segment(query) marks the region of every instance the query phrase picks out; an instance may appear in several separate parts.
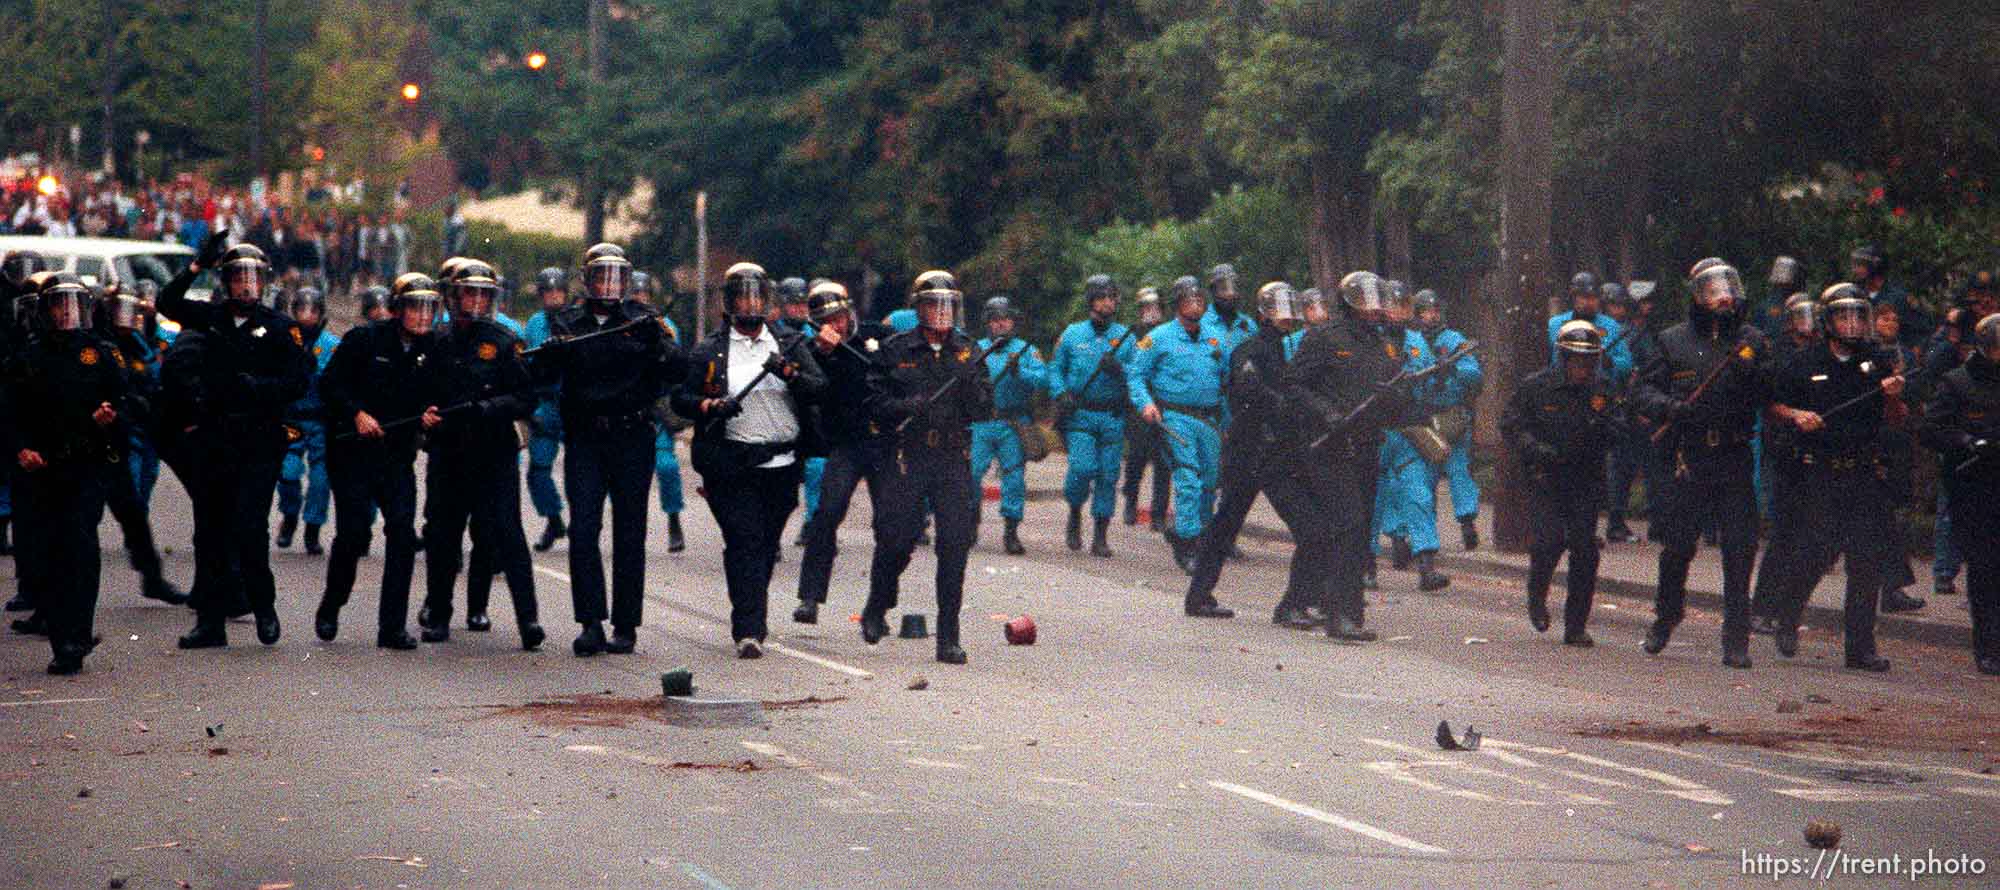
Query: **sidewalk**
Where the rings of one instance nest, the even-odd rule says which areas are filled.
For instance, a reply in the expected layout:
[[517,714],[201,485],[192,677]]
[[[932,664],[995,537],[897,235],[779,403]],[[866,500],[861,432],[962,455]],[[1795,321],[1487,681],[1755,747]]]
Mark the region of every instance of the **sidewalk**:
[[[1879,616],[1878,634],[1945,647],[1970,647],[1971,627],[1965,596],[1932,596],[1928,562],[1913,567],[1919,581],[1907,591],[1928,601],[1920,611]],[[1659,546],[1644,542],[1645,522],[1631,522],[1641,542],[1605,545],[1600,559],[1598,595],[1642,601],[1649,608],[1654,599]],[[1457,523],[1448,515],[1441,517],[1439,529],[1442,546],[1437,563],[1447,574],[1457,571],[1525,581],[1528,555],[1497,552],[1493,547],[1491,509],[1482,509],[1479,521],[1482,542],[1478,551],[1461,550]],[[1687,596],[1690,605],[1719,611],[1722,607],[1720,554],[1715,548],[1699,547],[1690,570]],[[1845,581],[1844,567],[1838,566],[1825,576],[1812,595],[1804,620],[1809,627],[1838,628],[1842,622]],[[1029,501],[1060,500],[1066,465],[1058,454],[1043,462],[1027,466]],[[1243,535],[1258,540],[1289,542],[1289,534],[1266,499],[1260,497],[1247,518]],[[1559,565],[1554,586],[1562,587],[1565,573]],[[997,480],[990,475],[987,484],[990,489]],[[1385,559],[1381,570],[1390,572]],[[1142,492],[1150,492],[1149,480]]]

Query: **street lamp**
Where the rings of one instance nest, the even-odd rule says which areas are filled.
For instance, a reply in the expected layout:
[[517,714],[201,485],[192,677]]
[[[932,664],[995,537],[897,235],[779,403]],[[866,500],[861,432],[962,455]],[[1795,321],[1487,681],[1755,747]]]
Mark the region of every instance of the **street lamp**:
[[421,94],[421,90],[417,83],[411,82],[405,82],[401,88],[401,96],[405,102],[413,103],[417,101]]
[[526,58],[526,65],[530,70],[539,71],[547,64],[548,58],[545,53],[539,51],[535,51],[528,54]]

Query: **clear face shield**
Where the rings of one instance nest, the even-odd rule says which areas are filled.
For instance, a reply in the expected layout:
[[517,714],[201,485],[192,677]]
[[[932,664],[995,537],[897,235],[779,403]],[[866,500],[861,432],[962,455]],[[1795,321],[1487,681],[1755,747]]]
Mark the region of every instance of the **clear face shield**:
[[114,328],[124,331],[136,331],[142,329],[144,322],[144,308],[136,295],[120,293],[111,301],[108,312],[109,320]]
[[495,315],[495,309],[498,293],[498,285],[489,283],[456,283],[445,286],[450,298],[451,311],[454,321],[492,320]]
[[1974,341],[1978,350],[1990,361],[2000,362],[2000,314],[1989,314],[1978,322],[1975,328]]
[[1388,306],[1390,296],[1383,280],[1372,273],[1361,272],[1348,275],[1341,283],[1341,297],[1344,304],[1365,322],[1378,323],[1387,320]]
[[1807,299],[1795,301],[1788,306],[1786,312],[1788,329],[1792,334],[1804,337],[1814,336],[1818,333],[1820,324],[1820,307],[1816,301]]
[[87,289],[80,286],[58,286],[42,293],[39,298],[44,319],[50,331],[75,331],[84,329],[89,307],[90,299]]
[[267,275],[261,263],[247,260],[237,260],[226,265],[221,274],[227,299],[232,302],[245,305],[259,303],[262,299],[268,284]]
[[401,297],[396,313],[400,319],[404,331],[415,336],[422,336],[432,331],[441,303],[439,295],[432,291],[417,291],[408,293]]
[[622,302],[629,298],[632,287],[632,269],[629,264],[599,261],[586,268],[585,273],[587,295],[589,299],[602,302]]
[[933,331],[949,331],[958,325],[962,296],[957,290],[923,290],[913,295],[913,304],[923,328]]
[[1744,291],[1739,273],[1732,267],[1724,265],[1713,267],[1701,273],[1692,283],[1692,293],[1694,304],[1713,315],[1733,315],[1744,302]]
[[1288,284],[1276,283],[1261,288],[1258,296],[1259,312],[1265,322],[1287,333],[1298,329],[1304,323],[1302,302],[1297,291]]
[[1827,323],[1834,337],[1844,343],[1853,344],[1865,342],[1874,336],[1873,308],[1863,300],[1843,300],[1827,308]]
[[1211,301],[1216,305],[1226,308],[1230,308],[1236,305],[1238,298],[1237,284],[1235,275],[1221,277],[1210,283],[1209,288]]

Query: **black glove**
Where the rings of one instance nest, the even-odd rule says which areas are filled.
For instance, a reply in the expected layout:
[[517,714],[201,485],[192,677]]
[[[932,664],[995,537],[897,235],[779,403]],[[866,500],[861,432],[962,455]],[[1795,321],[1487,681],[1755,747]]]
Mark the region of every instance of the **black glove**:
[[198,252],[195,264],[205,270],[213,269],[216,261],[226,252],[227,228],[216,232],[207,239]]
[[717,401],[706,413],[707,418],[714,420],[725,420],[740,415],[742,411],[742,404],[734,398],[724,398]]
[[234,382],[241,395],[246,398],[253,398],[257,392],[258,381],[256,377],[246,372],[238,372]]
[[763,365],[764,369],[770,371],[774,376],[788,380],[797,373],[797,366],[779,354],[774,354],[767,358]]

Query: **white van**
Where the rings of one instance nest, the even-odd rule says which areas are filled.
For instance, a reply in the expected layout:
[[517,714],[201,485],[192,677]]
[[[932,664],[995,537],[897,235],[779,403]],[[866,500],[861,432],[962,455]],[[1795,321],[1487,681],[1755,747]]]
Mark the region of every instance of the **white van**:
[[[18,251],[31,251],[45,257],[55,269],[73,273],[93,284],[107,286],[134,286],[139,280],[151,280],[163,287],[194,260],[195,250],[175,242],[76,237],[20,236],[0,235],[0,258]],[[205,274],[190,291],[191,296],[204,299],[213,285]]]

